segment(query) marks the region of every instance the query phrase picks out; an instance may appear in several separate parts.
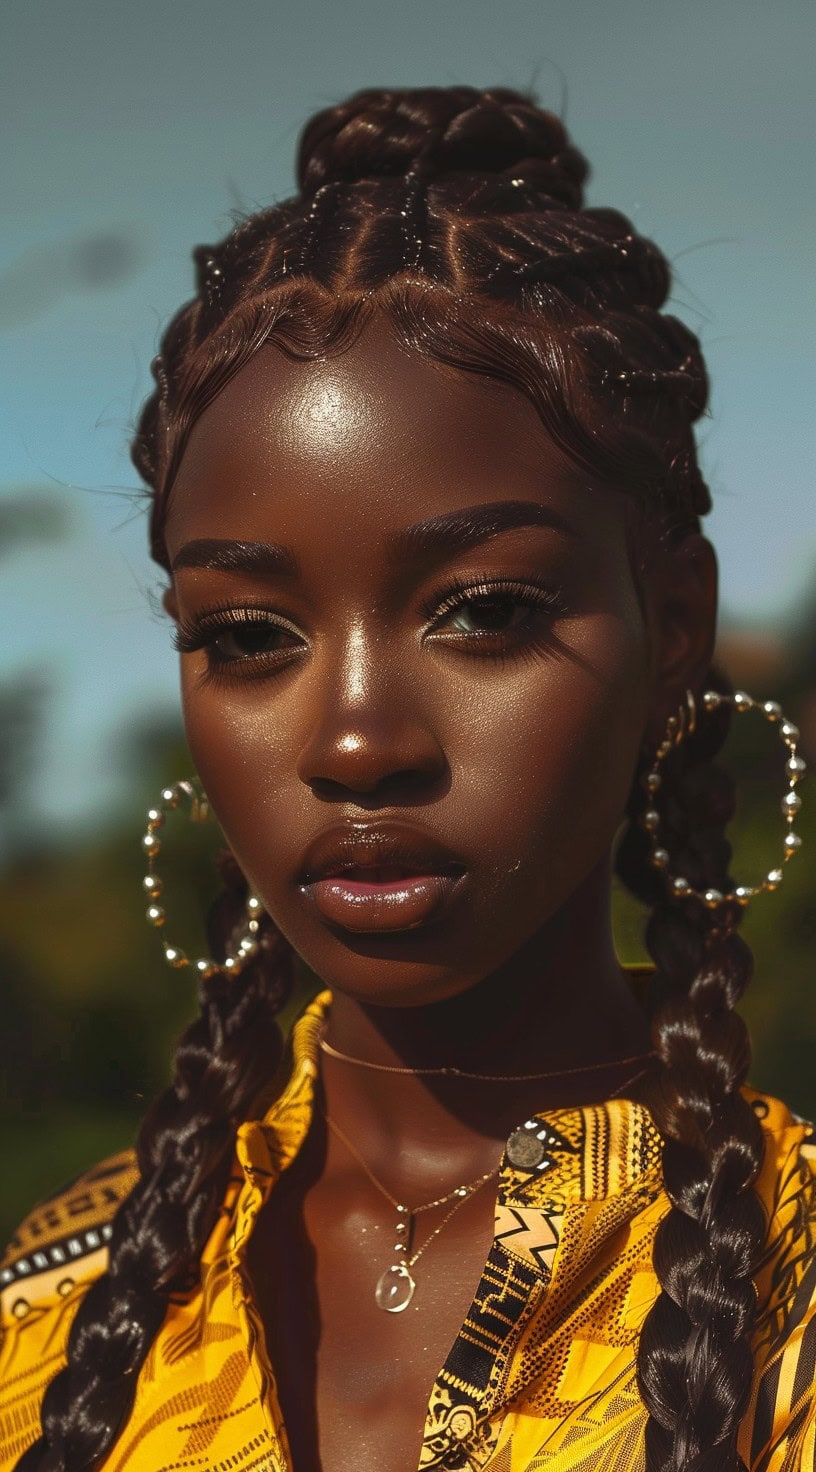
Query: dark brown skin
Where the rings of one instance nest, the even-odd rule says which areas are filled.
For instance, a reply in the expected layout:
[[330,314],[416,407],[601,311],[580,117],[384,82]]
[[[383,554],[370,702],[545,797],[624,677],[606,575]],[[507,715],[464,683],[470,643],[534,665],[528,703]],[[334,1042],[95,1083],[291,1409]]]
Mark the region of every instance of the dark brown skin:
[[[195,763],[234,853],[278,926],[334,995],[328,1039],[348,1054],[389,1064],[449,1064],[511,1075],[602,1064],[649,1050],[648,1024],[617,964],[610,924],[610,855],[640,749],[654,748],[669,715],[708,669],[715,623],[716,564],[703,537],[646,548],[648,570],[636,574],[627,497],[607,486],[593,485],[554,448],[530,404],[518,392],[405,351],[377,321],[344,356],[300,364],[266,347],[228,384],[195,426],[173,488],[166,527],[170,558],[197,539],[286,544],[299,570],[272,575],[187,566],[176,569],[166,604],[185,629],[215,607],[262,609],[287,625],[274,653],[242,661],[241,629],[212,634],[219,644],[182,656],[185,721]],[[416,1265],[417,1293],[406,1313],[387,1316],[373,1305],[374,1283],[393,1256],[394,1212],[318,1115],[307,1147],[276,1190],[252,1241],[250,1261],[298,1472],[406,1472],[417,1460],[429,1390],[469,1306],[492,1236],[493,1180],[465,1204]],[[507,1134],[531,1112],[605,1098],[629,1080],[633,1065],[531,1084],[445,1083],[364,1070],[324,1059],[325,1106],[393,1195],[410,1204],[427,1201],[497,1166]],[[354,933],[326,923],[296,881],[306,847],[331,823],[372,818],[408,821],[452,849],[467,870],[454,902],[425,926],[386,934]],[[391,566],[386,539],[407,525],[463,508],[504,501],[530,501],[555,513],[570,527],[518,526],[431,563]],[[472,600],[439,617],[426,606],[453,578],[475,587],[499,580],[557,590],[555,608],[511,595],[504,631],[483,636]],[[438,1210],[420,1219],[419,1242],[442,1220]]]

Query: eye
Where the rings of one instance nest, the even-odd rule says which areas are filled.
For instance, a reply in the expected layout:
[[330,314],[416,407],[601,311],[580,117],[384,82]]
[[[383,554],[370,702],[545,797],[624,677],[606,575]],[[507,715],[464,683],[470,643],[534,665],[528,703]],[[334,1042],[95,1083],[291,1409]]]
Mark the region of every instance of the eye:
[[277,653],[291,647],[296,641],[292,633],[281,626],[267,620],[258,620],[239,623],[216,634],[209,640],[207,646],[213,657],[226,661],[256,658],[260,655]]
[[448,617],[447,626],[457,632],[470,633],[491,633],[504,632],[529,623],[536,610],[513,594],[506,593],[483,594],[469,599],[452,615]]
[[464,647],[471,644],[476,652],[505,651],[513,645],[532,641],[547,630],[554,616],[566,611],[560,591],[542,584],[485,579],[476,583],[458,583],[427,603],[426,610],[434,618],[428,635],[435,639],[453,641]]
[[185,655],[202,649],[206,652],[210,676],[221,674],[264,674],[289,661],[296,652],[306,647],[303,635],[279,615],[261,609],[224,607],[208,610],[189,620],[181,620],[175,632],[174,642],[176,649]]

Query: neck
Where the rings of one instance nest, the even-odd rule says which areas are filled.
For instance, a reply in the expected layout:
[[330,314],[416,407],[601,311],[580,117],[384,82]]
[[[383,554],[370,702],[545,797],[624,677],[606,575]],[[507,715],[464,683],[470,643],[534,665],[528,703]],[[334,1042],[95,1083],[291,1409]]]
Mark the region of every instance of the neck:
[[376,1169],[377,1159],[417,1157],[437,1145],[460,1155],[463,1170],[478,1138],[492,1147],[528,1114],[604,1099],[637,1073],[642,1063],[616,1064],[620,1060],[649,1052],[649,1023],[616,959],[611,927],[608,866],[595,871],[558,914],[545,924],[507,963],[460,994],[429,1005],[379,1008],[336,993],[325,1039],[345,1054],[390,1068],[452,1067],[485,1075],[553,1074],[551,1078],[500,1083],[378,1072],[321,1054],[327,1111],[351,1132]]

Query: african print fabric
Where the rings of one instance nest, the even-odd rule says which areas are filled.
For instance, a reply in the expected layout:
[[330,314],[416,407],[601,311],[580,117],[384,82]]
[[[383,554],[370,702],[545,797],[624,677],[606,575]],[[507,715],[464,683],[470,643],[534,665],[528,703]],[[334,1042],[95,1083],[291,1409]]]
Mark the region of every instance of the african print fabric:
[[[642,1472],[645,1412],[636,1389],[635,1359],[639,1329],[659,1290],[651,1264],[654,1230],[669,1206],[660,1184],[660,1138],[645,1106],[617,1098],[602,1105],[549,1112],[524,1121],[508,1140],[497,1191],[494,1239],[472,1306],[431,1391],[418,1468],[427,1472]],[[293,1030],[291,1072],[285,1090],[261,1119],[246,1121],[238,1131],[234,1167],[221,1213],[202,1257],[200,1281],[173,1300],[139,1376],[133,1409],[100,1472],[312,1472],[292,1467],[262,1326],[246,1267],[246,1249],[255,1221],[281,1171],[295,1157],[309,1129],[318,1067],[317,1038],[331,996],[324,992],[307,1008]],[[740,1452],[751,1472],[816,1472],[816,1153],[809,1128],[775,1098],[745,1090],[766,1134],[766,1158],[758,1186],[771,1226],[757,1282],[760,1311],[754,1342],[755,1370],[750,1407],[741,1427]],[[39,1408],[45,1387],[62,1363],[69,1328],[81,1296],[105,1267],[112,1215],[137,1178],[132,1151],[100,1164],[27,1217],[0,1266],[0,1472],[7,1472],[39,1433]]]

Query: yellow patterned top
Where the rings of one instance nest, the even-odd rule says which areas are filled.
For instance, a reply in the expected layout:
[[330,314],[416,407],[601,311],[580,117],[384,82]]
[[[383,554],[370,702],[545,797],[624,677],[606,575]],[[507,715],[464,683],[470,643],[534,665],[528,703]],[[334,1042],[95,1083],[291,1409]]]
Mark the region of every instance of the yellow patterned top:
[[[639,1328],[658,1291],[651,1263],[654,1228],[669,1207],[661,1186],[659,1137],[647,1109],[635,1102],[617,1098],[602,1105],[548,1112],[522,1123],[503,1159],[497,1195],[494,1239],[472,1307],[431,1392],[419,1468],[495,1472],[642,1472],[645,1413],[635,1385],[635,1354]],[[282,1169],[293,1160],[309,1128],[317,1066],[317,1036],[331,996],[324,991],[305,1011],[293,1030],[291,1072],[285,1090],[262,1118],[248,1121],[238,1131],[234,1169],[220,1216],[202,1256],[200,1282],[174,1298],[138,1378],[133,1409],[101,1472],[292,1472],[276,1390],[246,1267],[247,1242],[259,1213]],[[767,1137],[766,1159],[759,1184],[771,1227],[758,1281],[760,1313],[754,1343],[756,1367],[750,1408],[741,1429],[740,1452],[751,1472],[813,1472],[816,1467],[816,1206],[810,1129],[778,1100],[747,1090]],[[0,1348],[0,1472],[6,1472],[39,1433],[39,1409],[45,1385],[61,1366],[68,1329],[83,1293],[105,1267],[111,1217],[136,1180],[133,1153],[125,1152],[96,1167],[28,1216],[0,1266],[3,1339]]]

